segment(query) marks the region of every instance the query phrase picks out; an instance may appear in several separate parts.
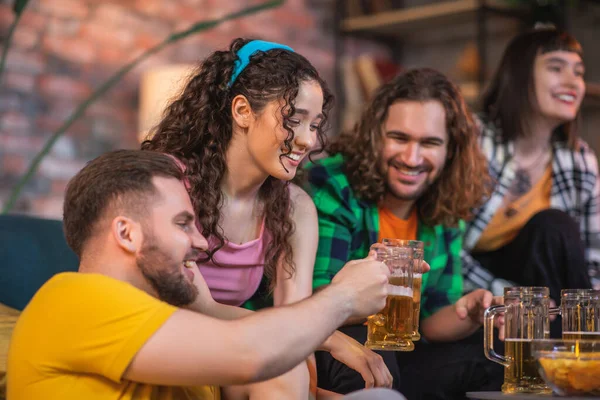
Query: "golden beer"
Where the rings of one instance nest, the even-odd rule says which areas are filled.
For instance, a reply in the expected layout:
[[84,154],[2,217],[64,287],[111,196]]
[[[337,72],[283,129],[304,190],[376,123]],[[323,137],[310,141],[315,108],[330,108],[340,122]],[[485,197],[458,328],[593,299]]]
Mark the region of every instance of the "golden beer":
[[389,295],[387,296],[386,305],[383,310],[368,318],[368,330],[367,341],[364,345],[371,349],[382,350],[405,351],[411,351],[415,348],[411,340],[413,331],[413,309],[414,305],[413,301],[412,288],[398,285],[404,282],[406,278],[400,277],[390,277],[389,282],[391,286]]
[[563,332],[562,337],[563,339],[568,340],[576,339],[583,340],[593,340],[600,341],[600,332],[584,332],[578,331],[580,332]]
[[532,354],[531,347],[532,339],[515,339],[509,338],[505,340],[505,356],[509,363],[505,369],[504,382],[502,389],[502,393],[551,393],[551,389],[547,387],[543,379],[540,375],[536,361]]
[[413,328],[412,340],[416,341],[420,339],[419,327],[420,311],[421,292],[422,282],[422,274],[418,273],[413,275]]
[[589,289],[563,289],[561,292],[561,298],[560,313],[562,317],[562,325],[563,339],[575,339],[600,340],[600,291]]

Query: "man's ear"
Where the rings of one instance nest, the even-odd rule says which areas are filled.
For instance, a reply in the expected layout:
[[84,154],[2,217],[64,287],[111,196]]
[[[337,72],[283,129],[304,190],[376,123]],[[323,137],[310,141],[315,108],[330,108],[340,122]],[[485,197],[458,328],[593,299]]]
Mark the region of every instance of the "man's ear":
[[126,252],[131,253],[135,253],[140,250],[143,240],[143,233],[141,227],[141,225],[130,218],[123,216],[116,216],[111,223],[111,231],[118,245]]
[[235,124],[241,128],[248,128],[253,117],[252,109],[249,102],[245,96],[241,95],[236,95],[232,101],[231,110],[233,119]]

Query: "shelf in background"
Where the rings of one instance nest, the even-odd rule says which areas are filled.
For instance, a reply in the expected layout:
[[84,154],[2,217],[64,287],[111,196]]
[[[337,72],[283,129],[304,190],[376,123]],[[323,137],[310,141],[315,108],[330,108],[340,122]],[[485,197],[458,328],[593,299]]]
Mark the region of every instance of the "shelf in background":
[[[346,18],[341,21],[341,30],[346,33],[369,33],[390,36],[398,36],[408,32],[424,29],[430,29],[437,26],[475,21],[476,15],[481,8],[480,0],[452,0],[432,4],[385,11],[373,14]],[[523,9],[507,6],[505,2],[487,0],[485,8],[501,13],[522,12]]]

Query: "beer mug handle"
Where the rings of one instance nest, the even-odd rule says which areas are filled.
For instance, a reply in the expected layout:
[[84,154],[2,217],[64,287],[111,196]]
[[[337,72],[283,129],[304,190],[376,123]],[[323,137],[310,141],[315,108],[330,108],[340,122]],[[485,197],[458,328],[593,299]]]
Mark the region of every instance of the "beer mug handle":
[[556,307],[554,308],[550,308],[549,311],[549,316],[556,315],[561,315],[561,309],[560,307]]
[[484,352],[486,357],[490,360],[498,363],[507,367],[509,366],[509,361],[503,356],[496,353],[493,347],[494,339],[493,341],[494,321],[494,317],[499,313],[507,311],[505,305],[498,305],[490,307],[485,311],[484,318]]

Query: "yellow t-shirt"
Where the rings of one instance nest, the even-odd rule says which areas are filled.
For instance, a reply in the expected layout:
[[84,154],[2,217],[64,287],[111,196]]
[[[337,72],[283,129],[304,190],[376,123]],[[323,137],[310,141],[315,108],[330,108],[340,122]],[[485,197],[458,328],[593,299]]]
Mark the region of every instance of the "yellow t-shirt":
[[389,209],[380,206],[379,211],[379,234],[378,241],[380,242],[385,238],[408,240],[416,240],[417,236],[418,222],[416,207],[413,210],[409,216],[408,219],[404,220],[393,214]]
[[542,177],[538,181],[526,194],[509,204],[503,206],[498,209],[482,233],[480,238],[475,246],[473,250],[476,252],[494,251],[504,246],[512,241],[527,222],[537,213],[550,207],[550,200],[552,184],[552,170],[550,164],[546,169]]
[[144,344],[166,321],[177,309],[124,282],[100,274],[62,273],[50,279],[36,294],[21,315],[15,327],[10,345],[7,366],[7,395],[10,400],[62,399],[95,400],[165,400],[188,399],[219,399],[219,388],[208,387],[188,388],[157,386],[123,380],[122,376],[131,361]]

